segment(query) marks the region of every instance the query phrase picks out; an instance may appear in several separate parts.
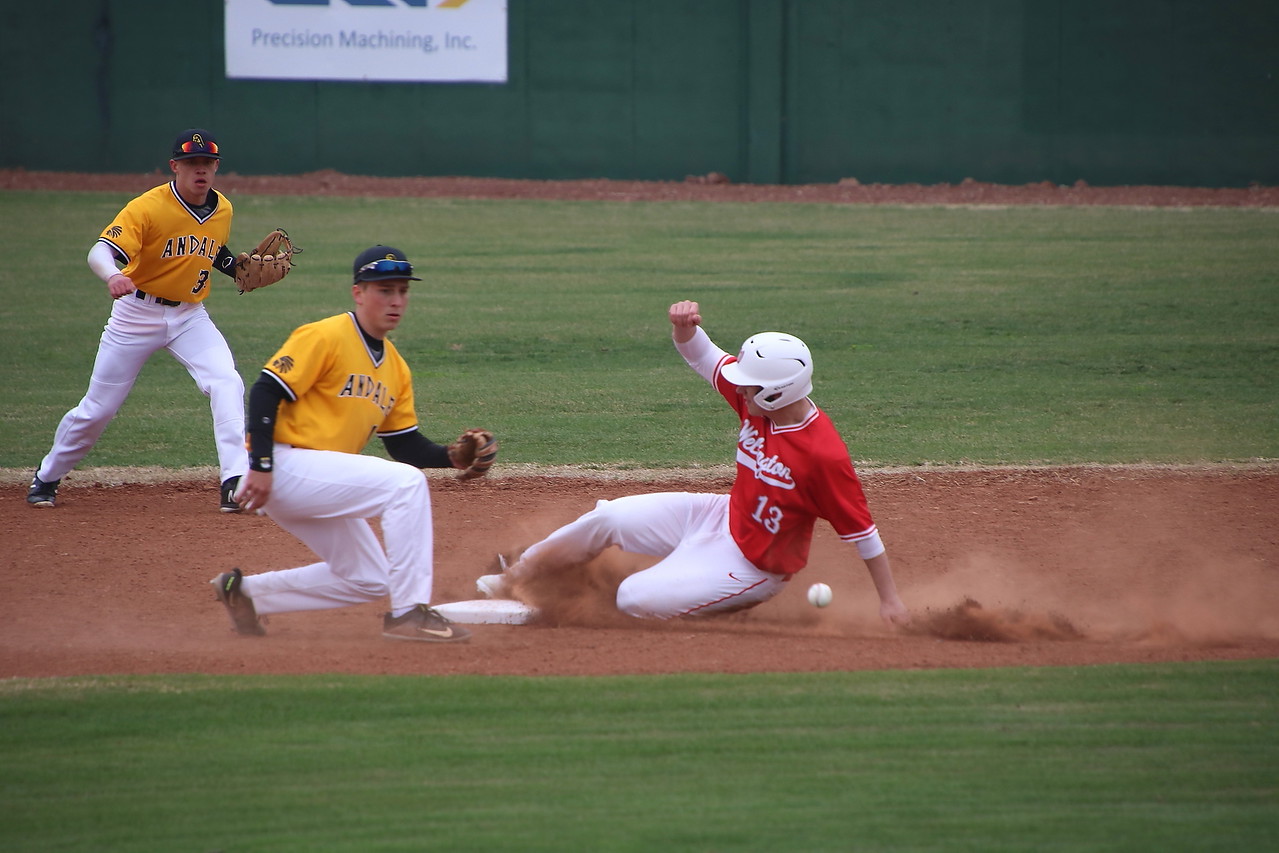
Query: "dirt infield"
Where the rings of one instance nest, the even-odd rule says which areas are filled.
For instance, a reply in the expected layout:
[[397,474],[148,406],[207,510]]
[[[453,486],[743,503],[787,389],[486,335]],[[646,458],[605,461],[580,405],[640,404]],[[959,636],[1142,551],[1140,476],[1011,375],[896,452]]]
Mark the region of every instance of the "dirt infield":
[[[0,584],[0,677],[127,673],[301,673],[569,675],[1063,665],[1279,657],[1279,471],[1272,466],[1192,469],[1088,469],[871,472],[864,475],[868,496],[896,565],[899,584],[919,623],[913,632],[898,632],[879,624],[871,582],[853,550],[820,524],[810,565],[784,594],[747,614],[660,624],[622,618],[607,603],[619,577],[642,564],[612,556],[543,594],[551,618],[532,626],[476,626],[472,643],[447,647],[382,640],[379,605],[272,617],[264,639],[234,636],[207,580],[236,564],[251,572],[309,563],[310,552],[264,517],[220,515],[213,482],[86,487],[70,477],[54,510],[28,508],[20,484],[9,485],[0,512],[8,553]],[[514,550],[607,497],[667,489],[724,490],[728,479],[632,482],[561,477],[516,476],[466,483],[432,477],[437,537],[436,602],[474,598],[473,583],[499,549]],[[820,612],[805,601],[807,584],[821,580],[835,588],[835,603]]]
[[[264,517],[220,515],[214,478],[95,486],[92,468],[67,477],[56,510],[29,509],[19,475],[9,476],[0,510],[6,569],[0,575],[0,678],[125,673],[300,673],[577,675],[1059,665],[1279,657],[1279,465],[1198,468],[863,471],[868,497],[893,559],[903,597],[916,614],[916,627],[904,633],[879,624],[870,580],[854,551],[820,523],[810,565],[786,593],[750,612],[717,619],[656,623],[624,619],[608,606],[617,581],[640,564],[611,556],[540,592],[547,619],[532,626],[477,626],[472,643],[446,647],[381,640],[379,606],[272,617],[265,639],[233,635],[207,580],[237,564],[250,573],[311,562],[310,552]],[[969,181],[954,185],[889,187],[852,182],[792,187],[739,186],[707,175],[669,183],[602,181],[545,182],[458,178],[363,178],[325,172],[289,177],[218,176],[227,193],[778,202],[970,204],[1102,204],[1156,206],[1279,206],[1279,188],[1067,187],[1044,183],[1011,188]],[[672,489],[726,491],[728,478],[618,480],[551,475],[500,475],[490,480],[463,484],[432,476],[437,558],[436,603],[474,598],[473,583],[499,550],[516,550],[607,497]],[[86,175],[0,170],[0,189],[143,191],[166,179],[164,174]],[[806,603],[803,590],[818,580],[835,588],[835,604],[819,612]]]

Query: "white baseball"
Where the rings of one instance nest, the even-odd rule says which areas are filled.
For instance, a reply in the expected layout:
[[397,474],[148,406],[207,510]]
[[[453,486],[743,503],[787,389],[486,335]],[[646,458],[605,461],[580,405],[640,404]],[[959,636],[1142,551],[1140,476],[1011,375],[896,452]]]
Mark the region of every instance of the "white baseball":
[[808,588],[807,595],[808,601],[814,606],[819,608],[828,606],[833,601],[833,593],[830,587],[824,583],[815,583]]

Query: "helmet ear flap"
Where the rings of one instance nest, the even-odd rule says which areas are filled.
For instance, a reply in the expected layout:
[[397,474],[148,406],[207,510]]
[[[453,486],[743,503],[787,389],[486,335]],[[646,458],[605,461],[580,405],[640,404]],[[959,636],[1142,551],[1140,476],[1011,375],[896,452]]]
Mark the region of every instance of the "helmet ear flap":
[[783,398],[783,392],[770,389],[763,389],[757,396],[756,401],[759,406],[767,410],[771,410],[782,405],[778,402]]

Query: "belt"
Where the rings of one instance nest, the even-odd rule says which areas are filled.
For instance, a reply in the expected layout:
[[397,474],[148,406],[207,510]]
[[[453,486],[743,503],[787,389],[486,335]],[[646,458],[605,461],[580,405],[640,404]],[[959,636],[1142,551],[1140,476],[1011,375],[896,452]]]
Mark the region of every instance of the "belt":
[[155,303],[163,306],[172,307],[182,304],[181,302],[150,295],[138,288],[135,292],[136,298],[144,300],[150,297]]

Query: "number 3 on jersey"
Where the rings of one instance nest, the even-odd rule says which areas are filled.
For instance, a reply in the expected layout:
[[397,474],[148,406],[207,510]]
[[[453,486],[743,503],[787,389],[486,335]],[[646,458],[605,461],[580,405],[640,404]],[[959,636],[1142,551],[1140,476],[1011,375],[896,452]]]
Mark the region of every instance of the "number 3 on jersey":
[[768,508],[768,496],[761,496],[758,500],[757,507],[752,517],[768,530],[771,534],[775,534],[779,532],[783,515],[782,510],[775,506]]

